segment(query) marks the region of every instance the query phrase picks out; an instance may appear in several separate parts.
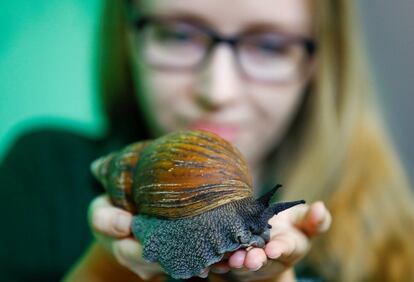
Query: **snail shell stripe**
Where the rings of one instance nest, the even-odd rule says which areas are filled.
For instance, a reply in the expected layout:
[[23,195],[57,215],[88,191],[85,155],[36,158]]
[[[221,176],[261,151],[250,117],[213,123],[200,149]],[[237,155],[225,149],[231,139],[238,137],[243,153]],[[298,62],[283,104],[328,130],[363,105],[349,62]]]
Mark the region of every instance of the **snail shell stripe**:
[[139,206],[140,213],[159,217],[172,219],[183,218],[197,215],[230,202],[253,196],[253,192],[251,182],[251,178],[246,161],[235,147],[223,139],[212,133],[201,131],[184,131],[167,135],[155,140],[142,151],[134,173],[133,201]]
[[92,165],[93,174],[101,181],[112,201],[116,206],[126,209],[134,214],[140,213],[158,217],[176,219],[197,215],[227,203],[253,196],[252,182],[247,163],[238,150],[228,142],[214,134],[204,131],[179,131],[164,136],[152,141],[137,142],[126,147],[121,151],[110,154],[95,161]]

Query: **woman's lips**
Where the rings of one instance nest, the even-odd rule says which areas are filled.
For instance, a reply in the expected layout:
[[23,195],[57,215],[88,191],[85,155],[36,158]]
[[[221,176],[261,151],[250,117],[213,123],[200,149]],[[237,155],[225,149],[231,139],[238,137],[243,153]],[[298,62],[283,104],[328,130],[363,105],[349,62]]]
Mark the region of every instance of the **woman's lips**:
[[235,140],[239,132],[239,127],[234,125],[216,123],[204,121],[200,121],[192,124],[189,128],[193,130],[203,130],[208,131],[214,133],[223,138],[231,142]]

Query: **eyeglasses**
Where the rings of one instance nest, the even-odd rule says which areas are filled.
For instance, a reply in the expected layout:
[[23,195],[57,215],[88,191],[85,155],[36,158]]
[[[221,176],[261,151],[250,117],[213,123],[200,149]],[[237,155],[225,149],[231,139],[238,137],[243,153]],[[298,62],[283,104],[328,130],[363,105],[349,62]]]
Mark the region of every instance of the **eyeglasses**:
[[315,51],[315,43],[311,39],[268,31],[252,32],[230,37],[223,36],[208,28],[184,20],[166,19],[144,17],[134,22],[145,60],[150,66],[180,71],[191,71],[201,67],[206,61],[214,48],[219,44],[227,44],[232,48],[241,71],[246,77],[260,82],[279,83],[285,83],[299,78],[302,74],[306,64]]

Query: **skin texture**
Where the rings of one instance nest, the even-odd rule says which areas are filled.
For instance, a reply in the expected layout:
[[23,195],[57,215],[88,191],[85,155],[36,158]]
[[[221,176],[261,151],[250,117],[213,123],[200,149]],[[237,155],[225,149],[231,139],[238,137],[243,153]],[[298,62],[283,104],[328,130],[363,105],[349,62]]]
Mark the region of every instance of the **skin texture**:
[[[162,134],[180,129],[207,129],[231,141],[247,159],[254,172],[264,157],[283,137],[303,98],[303,90],[309,79],[309,70],[300,78],[285,84],[264,84],[247,79],[241,74],[230,46],[218,45],[203,67],[195,71],[181,72],[150,67],[143,63],[131,30],[130,42],[132,61],[137,79],[143,79],[147,89],[137,97],[156,134]],[[257,1],[249,0],[223,2],[219,0],[205,1],[157,0],[155,1],[137,1],[137,7],[142,13],[157,16],[177,16],[190,14],[209,27],[214,29],[221,34],[230,36],[260,26],[266,26],[266,30],[277,31],[293,35],[312,37],[312,21],[310,15],[310,0],[264,0],[257,6]],[[233,13],[233,6],[237,4],[237,13]]]

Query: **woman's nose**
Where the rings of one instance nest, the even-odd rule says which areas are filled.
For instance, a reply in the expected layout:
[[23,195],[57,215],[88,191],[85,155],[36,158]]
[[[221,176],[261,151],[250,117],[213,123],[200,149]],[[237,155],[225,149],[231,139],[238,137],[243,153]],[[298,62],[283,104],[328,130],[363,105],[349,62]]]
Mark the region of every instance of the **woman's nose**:
[[242,88],[242,84],[234,52],[230,46],[222,44],[217,46],[212,51],[210,55],[207,59],[206,63],[200,71],[195,91],[197,101],[205,108],[212,110],[216,110],[224,106],[231,105],[235,100],[240,98]]

